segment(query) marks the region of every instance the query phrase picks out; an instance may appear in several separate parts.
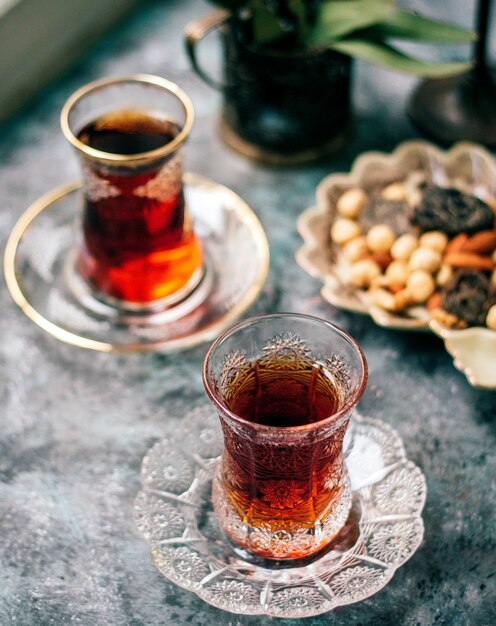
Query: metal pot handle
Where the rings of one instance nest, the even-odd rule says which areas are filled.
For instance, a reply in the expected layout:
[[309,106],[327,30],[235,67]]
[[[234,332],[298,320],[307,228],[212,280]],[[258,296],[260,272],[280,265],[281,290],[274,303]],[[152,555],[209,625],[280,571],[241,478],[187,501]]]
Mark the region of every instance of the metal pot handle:
[[199,19],[189,23],[186,27],[184,35],[186,50],[194,70],[202,80],[212,87],[218,90],[223,90],[224,85],[212,78],[203,70],[198,61],[196,51],[196,45],[208,34],[214,29],[218,28],[226,22],[230,15],[226,10],[218,9]]

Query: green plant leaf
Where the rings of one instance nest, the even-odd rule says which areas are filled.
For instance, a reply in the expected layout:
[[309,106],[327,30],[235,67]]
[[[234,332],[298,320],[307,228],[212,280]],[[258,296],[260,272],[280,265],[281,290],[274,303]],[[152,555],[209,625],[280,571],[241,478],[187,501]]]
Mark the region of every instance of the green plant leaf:
[[246,0],[212,0],[213,3],[222,7],[228,10],[230,10],[237,9],[242,7],[246,4]]
[[431,63],[416,59],[411,57],[391,46],[383,42],[360,39],[352,39],[350,38],[331,44],[330,47],[349,56],[358,58],[386,68],[425,77],[439,77],[459,73],[470,68],[471,63]]
[[321,3],[319,11],[319,19],[329,21],[344,19],[359,14],[369,14],[385,9],[392,11],[394,10],[394,0],[328,0]]
[[252,11],[253,39],[256,45],[263,46],[274,42],[281,38],[285,34],[278,19],[262,0],[254,0],[252,7]]
[[454,25],[448,24],[401,10],[397,10],[388,15],[381,23],[377,23],[368,32],[372,38],[383,40],[388,38],[405,39],[415,41],[450,43],[463,43],[472,41],[476,38],[476,34],[472,31]]
[[308,27],[307,12],[305,4],[305,0],[288,0],[288,7],[291,12],[295,17],[297,21],[298,27],[297,29],[299,42],[303,43],[306,38]]
[[388,0],[350,0],[346,2],[328,2],[323,4],[320,9],[317,21],[308,38],[308,45],[313,46],[324,46],[338,40],[351,33],[374,25],[383,23],[395,10]]

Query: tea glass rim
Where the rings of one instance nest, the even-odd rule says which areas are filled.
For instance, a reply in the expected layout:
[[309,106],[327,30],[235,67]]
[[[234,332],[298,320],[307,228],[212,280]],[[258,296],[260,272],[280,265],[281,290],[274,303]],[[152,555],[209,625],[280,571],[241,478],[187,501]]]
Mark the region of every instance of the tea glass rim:
[[[149,161],[172,154],[188,137],[194,122],[194,110],[191,100],[184,90],[175,83],[167,79],[158,76],[146,74],[135,74],[118,77],[102,78],[90,82],[77,89],[66,101],[61,111],[60,120],[62,131],[65,137],[74,147],[88,156],[101,160],[124,164],[124,163]],[[178,98],[183,108],[185,115],[185,122],[177,136],[164,145],[149,151],[131,154],[112,153],[93,148],[79,140],[72,130],[69,121],[69,115],[78,102],[90,93],[112,85],[116,85],[122,83],[133,83],[156,86],[162,88]]]
[[[360,399],[364,392],[368,379],[368,365],[364,354],[357,341],[341,328],[333,323],[318,317],[300,313],[281,312],[276,313],[253,316],[236,324],[225,331],[213,342],[208,351],[204,360],[202,375],[203,383],[207,394],[217,410],[239,424],[260,432],[269,433],[300,433],[319,429],[328,425],[350,412]],[[229,409],[216,395],[208,379],[208,368],[215,351],[224,341],[239,331],[258,321],[278,318],[288,319],[293,318],[309,321],[324,327],[341,336],[355,351],[359,358],[362,370],[359,384],[344,406],[340,410],[317,422],[295,426],[273,426],[262,424],[256,424],[238,415]]]

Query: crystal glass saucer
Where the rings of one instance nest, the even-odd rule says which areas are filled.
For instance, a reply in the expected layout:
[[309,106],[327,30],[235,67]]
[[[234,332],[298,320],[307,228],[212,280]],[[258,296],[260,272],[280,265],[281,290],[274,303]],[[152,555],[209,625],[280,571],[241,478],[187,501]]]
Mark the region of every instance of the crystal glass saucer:
[[67,185],[51,192],[36,201],[21,217],[11,233],[5,252],[4,267],[7,286],[14,300],[31,320],[58,339],[80,347],[108,352],[153,351],[167,352],[191,347],[214,338],[243,314],[254,302],[263,288],[269,265],[269,252],[267,240],[261,224],[249,206],[235,193],[226,187],[194,174],[186,174],[184,178],[186,200],[197,234],[202,242],[205,260],[205,270],[198,286],[185,298],[169,307],[138,313],[115,308],[95,298],[74,269],[74,261],[81,229],[79,220],[82,195],[79,183]]
[[184,417],[185,430],[179,434],[172,432],[149,450],[142,463],[142,488],[135,501],[134,511],[136,523],[151,547],[152,559],[162,574],[177,585],[194,593],[211,605],[235,613],[292,618],[313,616],[369,597],[384,587],[397,569],[411,557],[422,541],[423,525],[421,514],[426,496],[426,482],[421,470],[407,459],[401,439],[388,425],[381,421],[355,415],[351,421],[347,461],[353,492],[353,508],[345,527],[326,553],[308,565],[297,567],[259,566],[241,558],[223,536],[210,503],[212,475],[222,448],[222,436],[214,410],[209,405],[196,408]]

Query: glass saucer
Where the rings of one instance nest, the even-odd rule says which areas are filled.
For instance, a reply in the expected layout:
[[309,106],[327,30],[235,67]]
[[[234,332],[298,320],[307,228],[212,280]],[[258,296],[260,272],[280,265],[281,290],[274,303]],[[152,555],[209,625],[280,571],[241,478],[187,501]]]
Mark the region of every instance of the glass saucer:
[[186,174],[184,178],[186,200],[197,234],[202,242],[205,260],[205,270],[196,287],[188,296],[166,308],[150,309],[143,313],[113,307],[95,298],[74,269],[74,260],[81,231],[80,212],[82,194],[79,182],[64,186],[45,195],[28,208],[14,227],[5,250],[4,267],[7,286],[14,300],[29,318],[56,338],[79,347],[108,352],[157,351],[165,352],[188,348],[214,338],[243,314],[255,301],[262,289],[268,271],[269,259],[268,243],[261,224],[249,206],[235,193],[226,187],[194,174]]
[[148,451],[142,463],[142,489],[135,500],[134,511],[136,523],[151,547],[152,560],[167,579],[192,592],[211,605],[234,613],[292,618],[318,615],[336,607],[360,601],[376,593],[388,583],[395,571],[411,557],[422,541],[423,525],[421,514],[426,496],[426,482],[421,470],[407,459],[401,439],[388,425],[381,421],[354,415],[350,427],[350,441],[347,462],[353,493],[353,508],[346,525],[326,553],[308,565],[297,567],[263,567],[241,559],[222,534],[211,505],[212,475],[222,448],[222,435],[214,409],[208,405],[191,410],[184,418],[185,429],[179,434],[172,432]]

